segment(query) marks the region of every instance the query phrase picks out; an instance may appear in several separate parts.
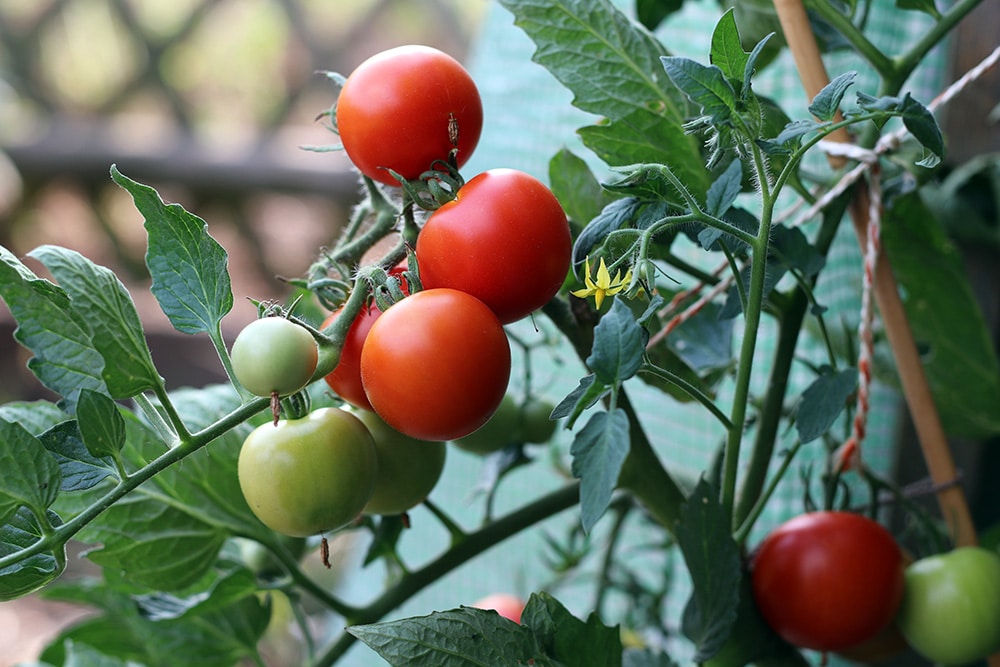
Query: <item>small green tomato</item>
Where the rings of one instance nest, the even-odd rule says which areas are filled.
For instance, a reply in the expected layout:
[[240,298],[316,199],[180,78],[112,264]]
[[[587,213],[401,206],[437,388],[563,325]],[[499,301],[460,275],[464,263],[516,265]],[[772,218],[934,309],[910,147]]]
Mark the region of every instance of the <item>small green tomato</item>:
[[257,396],[268,397],[273,395],[286,396],[294,393],[306,386],[316,370],[318,359],[318,347],[310,332],[303,327],[283,317],[267,317],[252,322],[243,329],[234,342],[231,352],[232,367],[238,381],[249,391]]

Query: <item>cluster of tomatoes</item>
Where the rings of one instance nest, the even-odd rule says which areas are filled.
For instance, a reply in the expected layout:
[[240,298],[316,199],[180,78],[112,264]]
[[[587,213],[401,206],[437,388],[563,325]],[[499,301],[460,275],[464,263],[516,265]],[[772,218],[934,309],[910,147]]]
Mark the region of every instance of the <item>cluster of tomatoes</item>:
[[824,652],[836,652],[862,662],[879,662],[909,647],[941,665],[963,665],[1000,651],[1000,554],[982,547],[965,547],[912,562],[900,548],[892,535],[876,521],[851,512],[823,511],[800,515],[779,526],[760,545],[752,558],[752,589],[757,606],[766,622],[784,639],[793,645]]
[[[291,536],[305,536],[340,528],[362,513],[398,514],[423,500],[436,483],[444,465],[444,441],[454,441],[470,451],[485,452],[511,442],[547,442],[556,426],[547,419],[551,406],[535,400],[517,406],[507,394],[512,358],[504,325],[526,317],[553,298],[564,283],[570,266],[571,238],[567,216],[553,193],[533,176],[511,169],[494,169],[457,186],[450,200],[432,212],[420,229],[414,252],[422,288],[414,291],[402,277],[407,266],[392,270],[405,296],[383,311],[370,300],[350,324],[335,369],[324,379],[349,409],[323,408],[303,416],[260,426],[247,437],[239,458],[240,484],[250,507],[265,525]],[[336,127],[347,155],[360,173],[390,188],[434,173],[435,165],[463,166],[477,145],[483,124],[482,104],[475,84],[461,65],[448,55],[428,47],[406,46],[379,53],[360,65],[344,82],[336,104]],[[235,377],[249,392],[274,399],[299,392],[315,374],[319,352],[311,332],[284,317],[268,317],[253,322],[236,338],[231,355]],[[343,314],[343,307],[326,318],[324,330]]]

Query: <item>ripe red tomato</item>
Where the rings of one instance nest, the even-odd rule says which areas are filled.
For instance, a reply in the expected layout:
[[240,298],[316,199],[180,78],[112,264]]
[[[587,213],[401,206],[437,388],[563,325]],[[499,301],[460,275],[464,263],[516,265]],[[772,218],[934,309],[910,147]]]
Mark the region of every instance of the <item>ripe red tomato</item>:
[[875,636],[893,620],[903,595],[905,562],[901,551],[892,535],[878,523],[861,515],[845,512],[813,512],[796,517],[778,527],[761,544],[752,561],[752,587],[755,600],[765,620],[785,640],[796,646],[823,651],[836,651],[855,646]]
[[427,46],[409,45],[383,51],[365,61],[350,74],[339,94],[336,111],[337,129],[347,155],[361,172],[374,180],[391,185],[399,184],[386,169],[391,169],[408,179],[414,179],[430,168],[435,160],[446,160],[454,146],[449,127],[457,128],[457,165],[462,166],[472,154],[480,137],[483,120],[482,103],[474,81],[458,61],[439,50]]
[[452,440],[469,434],[484,424],[501,403],[509,380],[511,360],[509,343],[502,326],[490,309],[469,294],[452,289],[430,289],[417,293],[394,304],[377,319],[368,334],[361,354],[361,376],[364,388],[375,412],[397,431],[421,440]]
[[[360,368],[361,351],[369,331],[381,312],[374,304],[363,306],[351,325],[343,344],[337,366],[324,379],[334,393],[350,404],[366,410],[373,410],[366,394],[361,381]],[[324,329],[333,323],[343,310],[339,309],[327,317],[322,326]]]
[[566,215],[555,195],[542,183],[526,173],[509,169],[496,169],[479,174],[462,187],[454,200],[443,205],[430,216],[419,235],[416,248],[421,279],[425,288],[446,287],[464,291],[478,298],[493,310],[502,323],[509,323],[526,316],[542,306],[556,294],[566,278],[570,263],[572,242]]
[[495,593],[485,596],[472,604],[471,607],[487,610],[495,610],[500,615],[516,623],[520,623],[520,620],[525,604],[518,596],[507,593]]

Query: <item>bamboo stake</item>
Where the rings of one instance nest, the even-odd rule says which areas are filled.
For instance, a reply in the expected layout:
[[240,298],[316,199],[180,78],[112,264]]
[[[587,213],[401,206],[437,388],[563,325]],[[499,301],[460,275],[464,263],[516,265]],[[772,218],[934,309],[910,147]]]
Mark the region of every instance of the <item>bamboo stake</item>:
[[[896,363],[905,397],[931,478],[936,485],[947,485],[937,495],[940,508],[955,544],[959,546],[976,545],[977,537],[962,487],[950,483],[956,479],[957,473],[937,409],[934,403],[888,257],[882,252],[878,257],[874,285],[875,297]],[[807,94],[811,99],[830,81],[801,0],[773,0],[780,22]],[[867,237],[869,196],[863,181],[859,181],[850,210],[859,243],[864,249]],[[831,141],[850,142],[849,134],[838,131],[828,136]],[[845,158],[830,156],[830,162],[836,169],[844,164]],[[990,661],[991,667],[1000,667],[1000,657]]]

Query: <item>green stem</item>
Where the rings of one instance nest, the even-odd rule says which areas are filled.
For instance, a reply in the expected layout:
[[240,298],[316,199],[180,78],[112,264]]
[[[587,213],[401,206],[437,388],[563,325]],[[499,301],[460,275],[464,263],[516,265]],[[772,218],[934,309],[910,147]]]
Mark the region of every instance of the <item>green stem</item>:
[[866,37],[860,29],[851,22],[850,18],[840,12],[838,8],[828,0],[807,0],[807,6],[828,23],[833,26],[878,73],[884,80],[896,74],[897,65]]
[[797,440],[793,446],[788,452],[764,492],[760,494],[752,508],[741,521],[739,527],[735,533],[734,538],[738,544],[743,545],[748,537],[755,523],[765,508],[768,502],[801,446],[801,441]]
[[718,407],[712,399],[695,386],[680,376],[665,369],[649,364],[644,364],[639,371],[654,375],[676,386],[707,409],[714,416],[719,420],[723,427],[728,430],[733,427],[728,416]]
[[[440,556],[401,580],[353,617],[346,619],[349,625],[375,623],[424,588],[471,559],[506,539],[539,522],[574,506],[579,501],[579,486],[575,482],[554,491],[522,508],[514,511],[476,531],[467,534],[466,538],[453,546]],[[311,667],[327,667],[335,663],[351,646],[356,639],[345,631],[332,642],[311,662]]]

